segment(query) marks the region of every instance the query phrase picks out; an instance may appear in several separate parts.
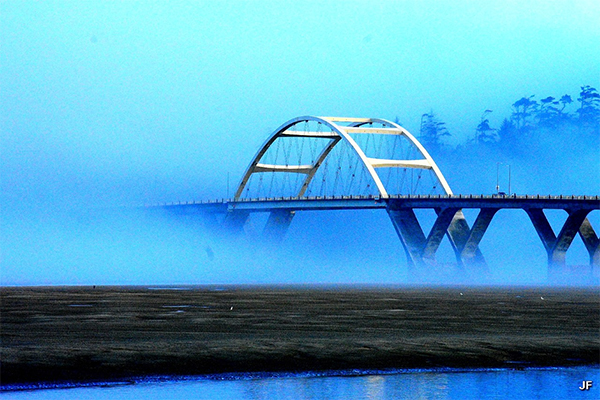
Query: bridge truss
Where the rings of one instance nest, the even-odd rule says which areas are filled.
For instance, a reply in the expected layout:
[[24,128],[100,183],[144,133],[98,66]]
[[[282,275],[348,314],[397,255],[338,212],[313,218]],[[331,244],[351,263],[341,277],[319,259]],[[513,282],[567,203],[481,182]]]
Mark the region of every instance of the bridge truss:
[[244,174],[235,194],[235,199],[270,197],[292,197],[354,195],[378,195],[385,198],[390,195],[405,194],[453,194],[440,170],[426,150],[413,135],[397,124],[387,120],[372,118],[349,118],[304,116],[290,120],[277,129],[260,148]]
[[[244,174],[235,193],[234,201],[257,198],[288,197],[296,198],[342,196],[377,196],[384,199],[392,195],[433,195],[437,194],[452,195],[452,191],[441,171],[427,151],[415,137],[400,125],[384,119],[372,118],[324,117],[302,116],[288,121],[279,127],[265,142],[258,151]],[[270,240],[278,241],[283,238],[295,214],[295,210],[278,209],[271,211],[264,229],[264,235]],[[419,263],[410,250],[411,240],[405,228],[412,229],[406,215],[390,209],[388,213],[406,251],[409,264]],[[448,222],[448,237],[452,240],[452,234],[469,228],[461,210],[456,210]],[[240,210],[229,212],[225,223],[239,231],[249,218],[249,212]],[[479,249],[476,245],[473,251],[473,258],[480,264],[486,264]]]

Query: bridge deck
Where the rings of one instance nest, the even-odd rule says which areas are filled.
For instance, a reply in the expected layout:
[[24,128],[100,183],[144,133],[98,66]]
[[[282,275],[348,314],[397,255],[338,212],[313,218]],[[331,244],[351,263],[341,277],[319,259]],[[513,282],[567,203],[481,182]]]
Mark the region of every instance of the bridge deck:
[[404,195],[398,195],[385,198],[378,196],[344,196],[322,197],[281,197],[233,200],[227,199],[210,201],[164,204],[157,207],[176,208],[221,213],[236,210],[252,212],[266,212],[277,210],[299,211],[304,210],[342,210],[365,209],[405,208],[484,208],[503,209],[507,208],[518,209],[558,209],[573,210],[580,209],[591,210],[600,209],[600,196],[565,196],[515,195],[507,196],[485,195],[418,195],[414,196]]
[[[250,213],[269,211],[270,215],[262,234],[271,240],[281,240],[293,219],[295,211],[382,209],[387,211],[406,251],[410,265],[425,264],[427,260],[434,260],[435,253],[444,235],[448,236],[455,251],[459,265],[470,263],[486,265],[478,246],[496,212],[501,209],[524,209],[532,222],[548,254],[549,265],[564,265],[566,252],[576,235],[581,236],[589,254],[591,265],[600,265],[600,240],[586,216],[592,211],[600,209],[600,196],[521,196],[465,195],[435,196],[418,195],[414,196],[388,196],[293,197],[223,200],[162,205],[157,207],[181,214],[205,214],[214,218],[214,214],[225,214],[224,224],[231,232],[242,232]],[[413,209],[435,209],[438,216],[428,235],[424,232]],[[555,233],[544,212],[549,209],[561,209],[567,212],[568,216],[562,227]],[[471,228],[460,209],[480,209],[479,213]]]

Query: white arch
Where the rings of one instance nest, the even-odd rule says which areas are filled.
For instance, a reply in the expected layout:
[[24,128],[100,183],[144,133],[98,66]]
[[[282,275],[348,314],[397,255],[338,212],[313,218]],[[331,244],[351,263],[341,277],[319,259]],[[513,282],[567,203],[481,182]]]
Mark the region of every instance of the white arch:
[[[244,189],[253,173],[274,171],[303,173],[307,175],[297,197],[302,197],[313,177],[333,148],[342,140],[350,145],[364,165],[375,184],[381,197],[385,198],[390,197],[375,168],[385,167],[431,169],[439,180],[446,194],[451,196],[452,192],[446,180],[430,155],[417,139],[404,128],[392,122],[383,119],[369,118],[323,117],[303,116],[289,120],[278,128],[263,144],[253,159],[242,178],[234,197],[236,200],[240,198]],[[260,160],[276,139],[284,136],[293,137],[320,137],[327,138],[332,140],[321,153],[314,164],[308,165],[287,166],[279,165],[261,164]],[[424,158],[417,160],[399,160],[377,159],[367,157],[362,149],[348,133],[383,134],[388,134],[404,136],[414,145]],[[328,126],[333,132],[316,132],[286,131],[296,123],[314,121]],[[378,123],[390,126],[390,128],[364,128],[363,124]],[[344,122],[351,124],[348,126],[340,126],[335,122]]]

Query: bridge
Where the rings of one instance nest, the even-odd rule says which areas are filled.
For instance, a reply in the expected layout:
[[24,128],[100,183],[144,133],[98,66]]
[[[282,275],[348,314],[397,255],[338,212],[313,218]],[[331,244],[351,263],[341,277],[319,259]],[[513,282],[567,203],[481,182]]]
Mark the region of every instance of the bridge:
[[[485,269],[486,263],[479,244],[496,213],[502,209],[523,209],[529,217],[547,253],[550,270],[565,266],[567,250],[575,238],[580,236],[589,254],[590,266],[597,269],[600,265],[600,241],[587,216],[591,211],[600,209],[600,196],[550,196],[505,194],[487,195],[456,195],[432,158],[420,142],[404,128],[393,122],[374,118],[347,118],[302,116],[283,123],[261,146],[243,175],[232,199],[169,204],[159,206],[180,213],[200,213],[215,217],[212,223],[217,223],[216,215],[222,214],[221,224],[230,231],[241,232],[251,213],[270,213],[262,234],[268,239],[276,241],[283,238],[297,212],[312,210],[386,209],[406,254],[408,265],[420,267],[435,264],[435,254],[444,236],[449,239],[459,266],[473,265]],[[544,211],[552,209],[565,210],[568,216],[558,233],[553,230]],[[437,217],[430,231],[424,232],[414,209],[433,209]],[[462,209],[479,209],[478,215],[470,227],[463,213]]]

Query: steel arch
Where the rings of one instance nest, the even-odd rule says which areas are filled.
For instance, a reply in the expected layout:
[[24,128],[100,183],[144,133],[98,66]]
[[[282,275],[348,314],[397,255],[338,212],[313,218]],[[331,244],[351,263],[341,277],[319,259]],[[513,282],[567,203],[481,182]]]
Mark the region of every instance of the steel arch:
[[[437,165],[427,151],[416,138],[400,125],[384,119],[374,118],[318,117],[313,116],[301,116],[290,120],[279,127],[265,142],[257,152],[242,178],[234,196],[235,201],[240,198],[252,174],[270,171],[293,172],[301,172],[307,175],[296,197],[302,197],[315,174],[334,147],[341,141],[345,141],[354,151],[364,165],[375,184],[382,198],[389,198],[388,193],[376,171],[377,167],[387,167],[429,169],[433,171],[447,195],[451,195],[452,191]],[[260,160],[274,142],[282,136],[326,137],[333,140],[323,149],[314,165],[283,166],[260,164]],[[372,134],[389,134],[403,136],[419,151],[424,158],[419,160],[398,160],[376,159],[367,157],[362,149],[349,134],[353,132]],[[332,131],[332,136],[325,132],[322,136],[302,135],[299,131],[292,135],[286,135],[286,131],[291,127],[299,123],[310,121],[317,122],[329,127]],[[363,126],[370,123],[380,123],[391,128],[363,128]],[[351,123],[347,126],[335,124],[338,122]]]

